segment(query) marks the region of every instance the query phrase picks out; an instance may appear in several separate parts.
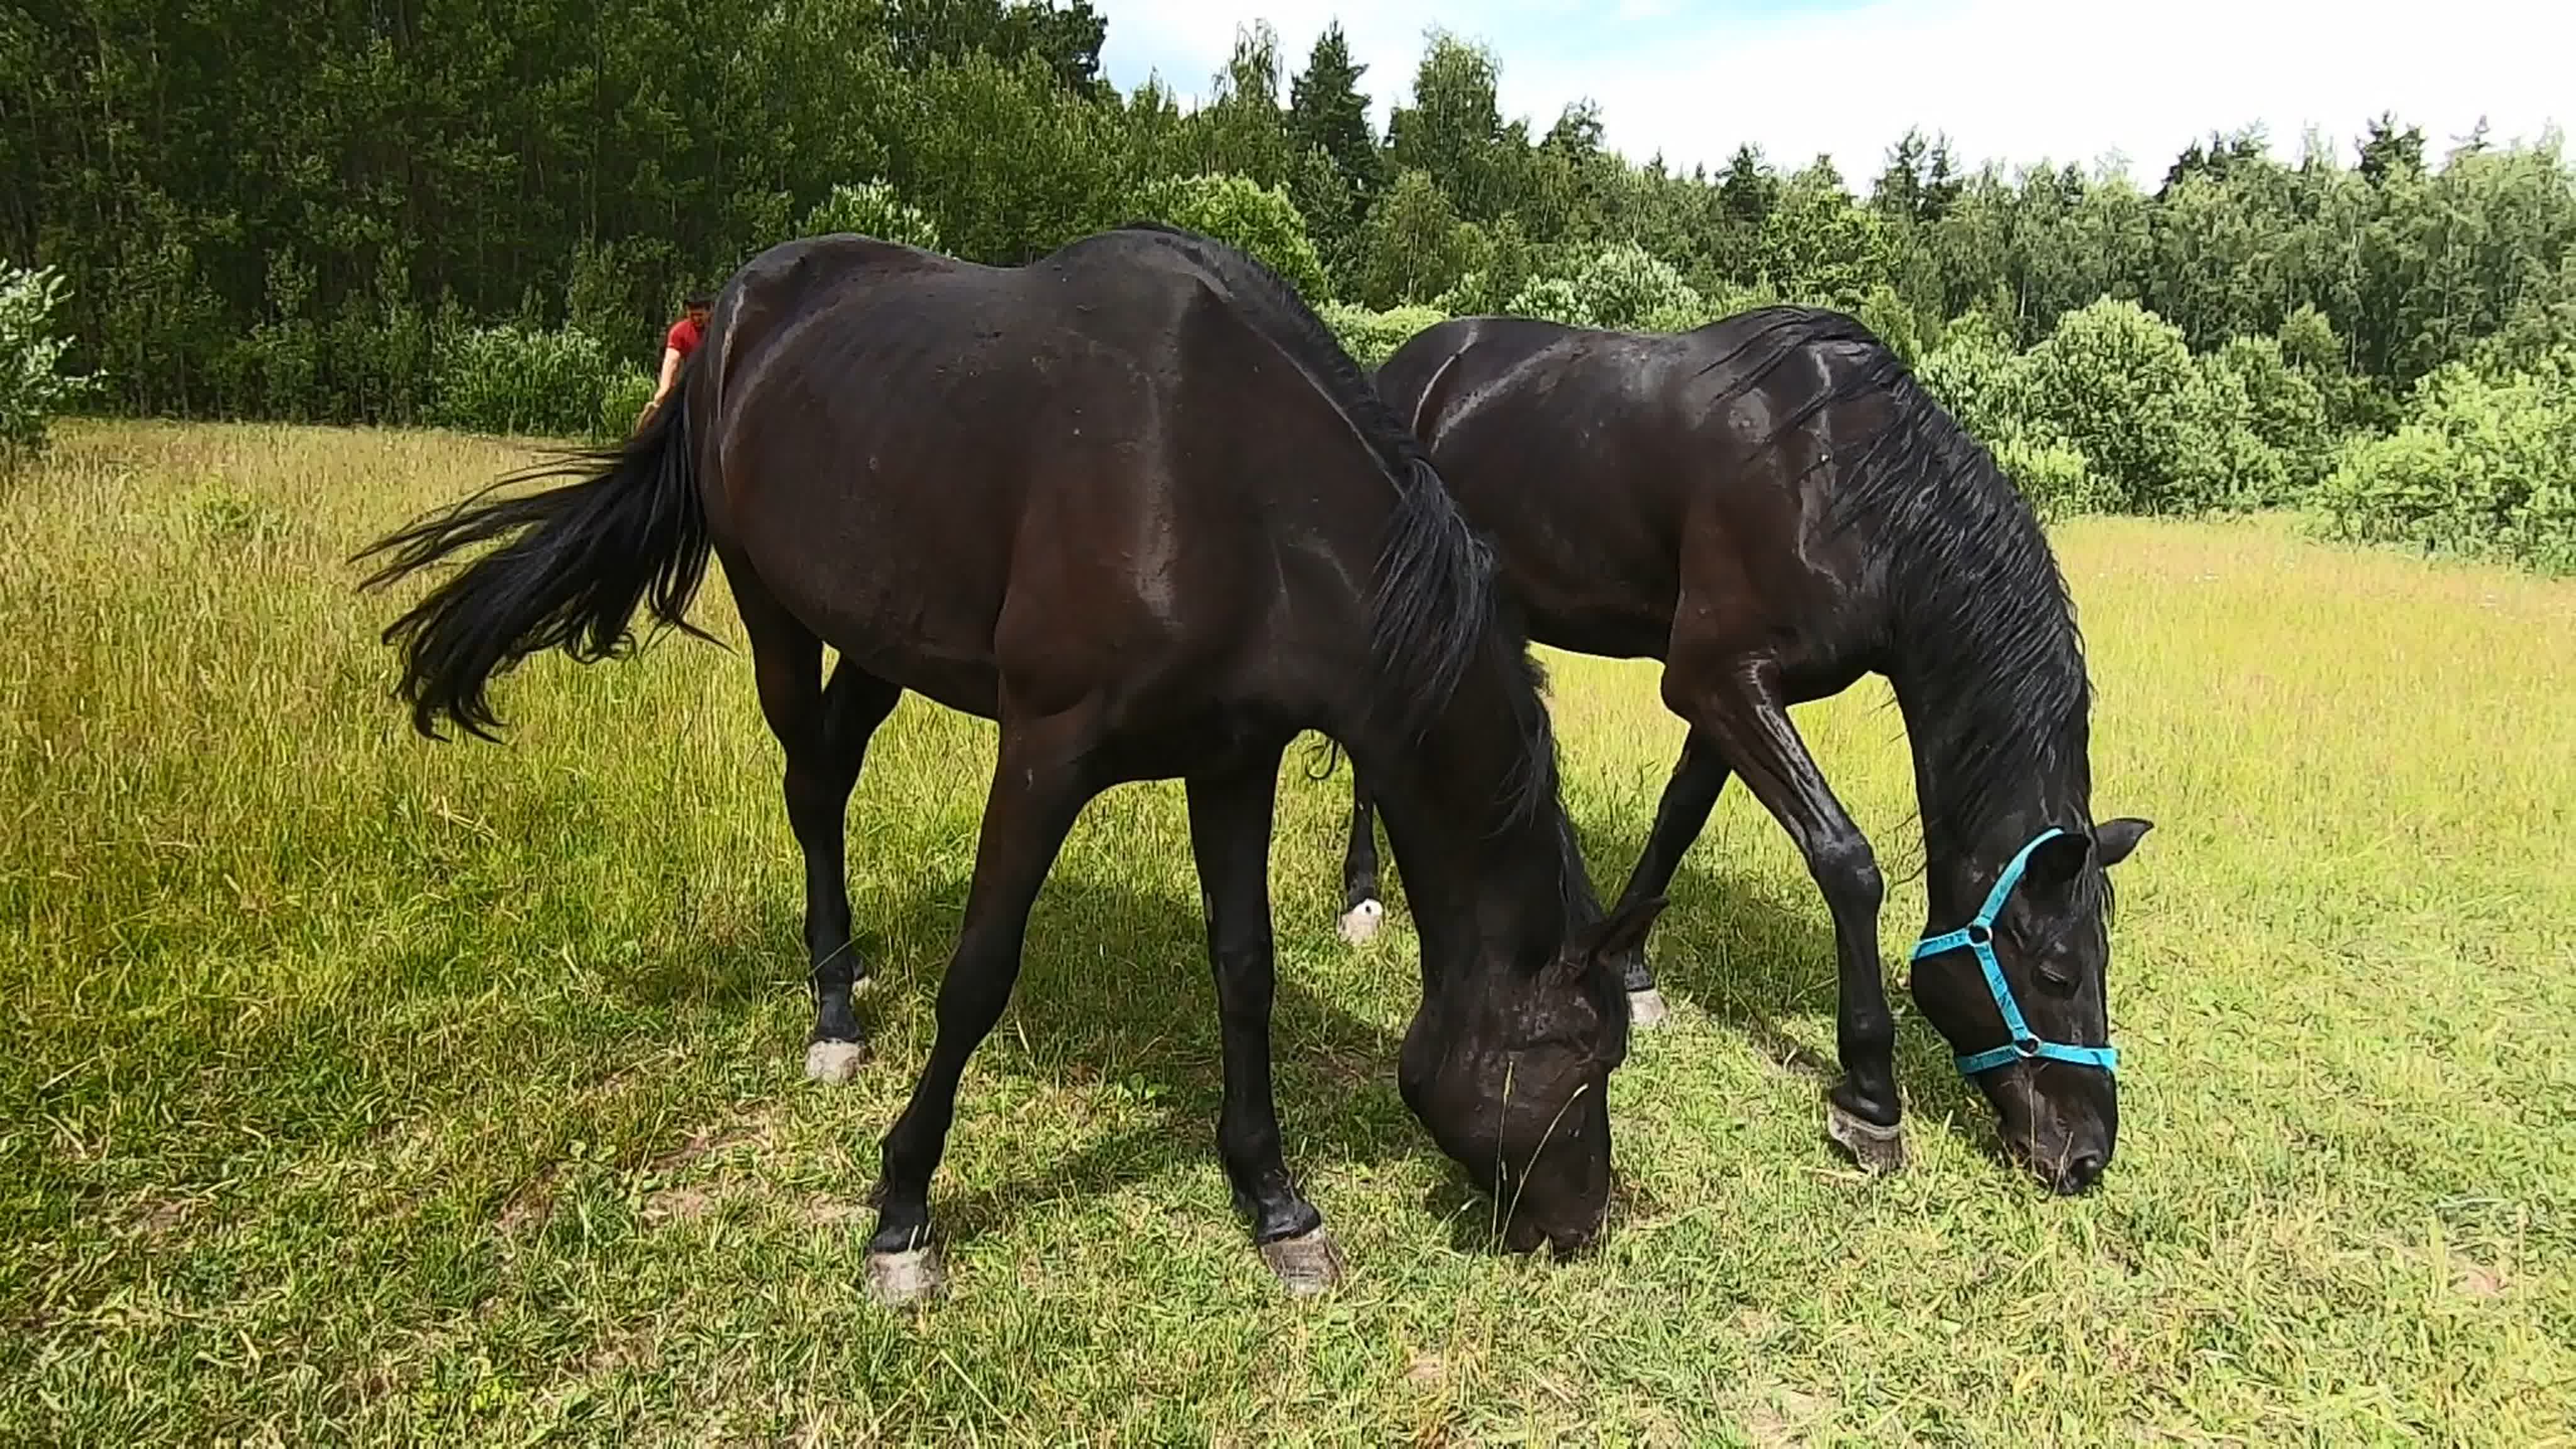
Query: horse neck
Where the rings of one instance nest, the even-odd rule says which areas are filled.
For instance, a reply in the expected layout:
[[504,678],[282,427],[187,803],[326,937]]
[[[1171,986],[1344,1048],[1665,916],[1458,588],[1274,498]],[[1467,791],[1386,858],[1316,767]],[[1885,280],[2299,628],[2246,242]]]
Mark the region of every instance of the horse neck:
[[1974,610],[1944,611],[1926,626],[1892,630],[1901,645],[1889,671],[1914,760],[1931,916],[1938,922],[1971,915],[2004,863],[2037,833],[2051,826],[2090,826],[2089,693],[2075,627],[2052,588],[1991,597]]
[[1384,741],[1355,752],[1355,763],[1369,777],[1420,936],[1426,998],[1474,978],[1485,962],[1533,967],[1552,958],[1571,926],[1600,913],[1561,808],[1544,720],[1515,651],[1498,646],[1484,650],[1420,739],[1408,745]]

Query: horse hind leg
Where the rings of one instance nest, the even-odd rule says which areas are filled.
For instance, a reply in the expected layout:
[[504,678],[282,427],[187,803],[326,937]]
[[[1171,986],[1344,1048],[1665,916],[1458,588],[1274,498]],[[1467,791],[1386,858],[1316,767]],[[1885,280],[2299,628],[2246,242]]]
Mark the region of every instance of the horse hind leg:
[[817,1013],[806,1055],[806,1075],[819,1082],[846,1082],[854,1076],[864,1053],[853,1001],[862,972],[855,953],[846,875],[846,811],[870,740],[899,697],[900,689],[840,661],[827,688],[820,687],[821,641],[747,581],[736,588],[737,603],[753,645],[756,677],[762,710],[786,757],[783,785],[786,809],[805,864],[804,938]]
[[791,763],[787,785],[790,814],[807,862],[807,947],[816,1000],[816,1021],[808,1048],[806,1068],[809,1078],[830,1083],[850,1080],[863,1053],[855,1012],[855,995],[869,983],[868,965],[857,954],[846,882],[847,808],[872,738],[900,698],[900,688],[862,671],[845,659],[837,663],[821,701],[821,742],[812,768],[800,771]]
[[1351,820],[1344,869],[1345,909],[1339,920],[1339,934],[1348,945],[1361,946],[1377,936],[1386,914],[1380,896],[1373,802],[1354,762]]
[[[1659,804],[1650,834],[1614,911],[1667,895],[1681,860],[1702,831],[1730,773],[1723,754],[1714,741],[1695,728],[1687,737]],[[1644,942],[1620,962],[1630,999],[1632,1024],[1645,1029],[1665,1022],[1669,1012],[1650,967]]]

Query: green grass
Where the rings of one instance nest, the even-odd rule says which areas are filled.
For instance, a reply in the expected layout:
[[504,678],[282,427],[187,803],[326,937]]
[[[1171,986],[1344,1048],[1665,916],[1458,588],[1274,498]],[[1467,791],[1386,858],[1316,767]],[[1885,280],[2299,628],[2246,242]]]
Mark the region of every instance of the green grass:
[[[430,746],[407,735],[375,635],[394,603],[351,595],[353,546],[518,461],[504,446],[425,434],[90,425],[0,499],[0,1443],[1421,1442],[2572,1442],[2576,1335],[2576,586],[2310,545],[2285,526],[2083,522],[2059,534],[2094,650],[2099,808],[2160,821],[2125,877],[2111,981],[2124,1068],[2121,1152],[2100,1193],[2054,1201],[1989,1159],[1985,1124],[1919,1020],[1901,1026],[1913,1163],[1892,1180],[1863,1180],[1825,1145],[1812,1056],[1831,1051],[1832,977],[1824,912],[1780,831],[1735,791],[1684,868],[1655,947],[1679,1015],[1613,1082],[1622,1204],[1599,1257],[1562,1268],[1483,1252],[1482,1217],[1396,1099],[1391,1059],[1409,1007],[1406,921],[1360,954],[1332,936],[1346,783],[1285,772],[1273,877],[1280,925],[1279,1091],[1291,1155],[1351,1257],[1355,1281],[1319,1305],[1283,1301],[1232,1221],[1212,1141],[1220,1071],[1178,790],[1131,786],[1092,807],[1041,901],[1014,1008],[974,1065],[934,1201],[952,1241],[953,1296],[919,1314],[872,1310],[860,1285],[875,1148],[923,1056],[992,751],[990,728],[909,700],[881,738],[852,810],[854,900],[878,973],[874,1062],[847,1090],[804,1083],[798,869],[745,659],[677,638],[612,667],[539,660],[505,685],[509,745]],[[1571,804],[1606,887],[1631,863],[1680,734],[1641,666],[1552,659]],[[1876,686],[1801,712],[1801,724],[1897,881],[1884,920],[1891,964],[1922,921],[1907,760]],[[699,617],[739,639],[718,585]]]

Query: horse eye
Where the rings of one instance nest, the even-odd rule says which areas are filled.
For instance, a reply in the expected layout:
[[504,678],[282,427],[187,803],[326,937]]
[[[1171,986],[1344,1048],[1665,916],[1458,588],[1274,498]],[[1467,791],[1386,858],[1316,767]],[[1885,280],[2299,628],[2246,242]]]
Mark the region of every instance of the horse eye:
[[2058,953],[2051,953],[2040,957],[2037,973],[2043,982],[2060,989],[2071,991],[2080,984],[2080,977],[2063,955]]

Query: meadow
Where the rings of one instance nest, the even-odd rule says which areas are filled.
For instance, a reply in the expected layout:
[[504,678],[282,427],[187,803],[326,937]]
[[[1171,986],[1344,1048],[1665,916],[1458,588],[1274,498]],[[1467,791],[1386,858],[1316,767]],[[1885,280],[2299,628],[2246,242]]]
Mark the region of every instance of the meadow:
[[[807,1084],[799,868],[739,634],[719,583],[697,614],[734,652],[672,637],[612,666],[537,660],[503,685],[508,744],[431,745],[408,734],[376,634],[398,602],[353,593],[357,545],[523,460],[519,447],[426,432],[75,423],[45,462],[0,484],[0,1443],[400,1443],[2576,1443],[2576,584],[2309,542],[2290,523],[2078,520],[2056,530],[2094,661],[2097,809],[2159,822],[2124,874],[2110,982],[2124,1086],[2119,1157],[2094,1195],[2058,1201],[1993,1160],[1985,1115],[1920,1020],[1899,1027],[1913,1160],[1894,1178],[1864,1178],[1821,1134],[1834,986],[1826,914],[1782,833],[1735,789],[1684,866],[1653,947],[1676,1016],[1613,1079],[1619,1198],[1602,1250],[1571,1265],[1512,1259],[1396,1095],[1392,1060],[1412,999],[1408,918],[1358,952],[1333,935],[1348,779],[1285,770],[1272,874],[1279,927],[1278,1077],[1289,1154],[1349,1255],[1353,1281],[1324,1301],[1287,1302],[1242,1239],[1214,1156],[1218,1039],[1178,787],[1129,786],[1091,808],[1039,903],[1015,1005],[970,1072],[935,1202],[950,1240],[951,1297],[919,1312],[876,1310],[860,1286],[877,1143],[919,1067],[972,856],[993,731],[910,699],[879,738],[851,811],[853,900],[879,985],[863,1006],[875,1055],[851,1087]],[[1571,807],[1604,890],[1625,877],[1682,734],[1642,665],[1549,657]],[[1898,718],[1875,682],[1798,718],[1888,868],[1890,972],[1923,921],[1909,769]]]

